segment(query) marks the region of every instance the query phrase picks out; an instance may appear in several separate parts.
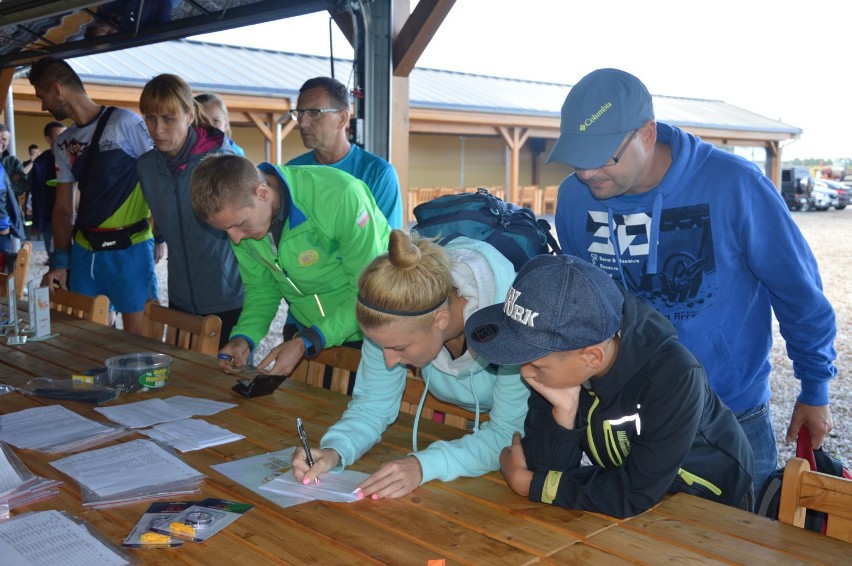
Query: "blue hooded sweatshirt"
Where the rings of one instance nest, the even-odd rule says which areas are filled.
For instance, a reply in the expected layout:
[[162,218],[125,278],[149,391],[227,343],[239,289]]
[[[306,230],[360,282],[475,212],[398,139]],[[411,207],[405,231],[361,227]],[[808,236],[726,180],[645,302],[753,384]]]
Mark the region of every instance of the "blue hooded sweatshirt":
[[555,223],[562,252],[579,256],[609,272],[620,283],[664,314],[675,325],[680,340],[706,368],[711,387],[735,413],[768,402],[773,309],[802,389],[797,401],[816,406],[829,404],[829,380],[836,376],[834,340],[837,326],[832,306],[824,295],[815,257],[771,181],[753,164],[672,126],[657,122],[657,141],[671,145],[672,163],[658,186],[642,194],[627,194],[599,201],[575,175],[568,176],[560,186]]

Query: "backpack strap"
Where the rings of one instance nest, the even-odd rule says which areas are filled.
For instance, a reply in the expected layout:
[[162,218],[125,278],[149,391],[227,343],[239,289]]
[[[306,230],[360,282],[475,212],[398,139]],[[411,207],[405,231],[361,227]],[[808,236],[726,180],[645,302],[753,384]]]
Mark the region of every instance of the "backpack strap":
[[544,232],[547,240],[548,245],[552,251],[553,255],[561,255],[562,253],[561,249],[557,241],[551,232],[551,226],[548,221],[542,218],[538,218],[537,222]]
[[99,142],[106,125],[115,107],[109,106],[101,115],[98,120],[96,127],[90,142],[85,152],[85,160],[83,164],[83,169],[81,173],[80,179],[77,179],[78,185],[85,187],[89,178],[95,157],[99,154]]

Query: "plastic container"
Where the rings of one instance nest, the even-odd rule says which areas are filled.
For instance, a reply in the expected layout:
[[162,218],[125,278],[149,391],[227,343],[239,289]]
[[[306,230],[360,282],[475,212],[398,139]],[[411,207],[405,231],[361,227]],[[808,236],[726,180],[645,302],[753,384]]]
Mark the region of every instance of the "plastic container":
[[145,352],[121,355],[107,359],[105,363],[108,371],[109,382],[111,386],[124,391],[131,392],[163,387],[167,384],[173,359],[169,356],[161,353]]

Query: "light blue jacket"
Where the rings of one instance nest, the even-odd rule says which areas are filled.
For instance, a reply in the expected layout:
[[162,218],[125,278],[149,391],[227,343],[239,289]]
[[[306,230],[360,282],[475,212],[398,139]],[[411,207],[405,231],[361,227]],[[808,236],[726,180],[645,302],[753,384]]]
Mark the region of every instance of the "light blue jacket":
[[[497,367],[471,355],[470,350],[454,361],[444,347],[436,359],[422,368],[425,389],[440,400],[459,406],[478,414],[473,433],[452,441],[437,441],[419,451],[417,445],[417,426],[423,401],[418,408],[413,435],[413,455],[419,459],[423,472],[422,483],[435,479],[449,481],[461,476],[475,477],[499,468],[499,454],[504,447],[510,446],[513,432],[522,430],[527,411],[528,387],[520,376],[518,367]],[[406,367],[398,365],[387,369],[381,348],[365,338],[352,399],[340,420],[327,431],[320,442],[321,448],[332,448],[341,455],[340,469],[353,463],[380,440],[385,429],[397,419],[406,379]],[[453,286],[468,300],[464,313],[465,319],[481,307],[503,302],[515,274],[511,263],[489,244],[465,238],[458,238],[447,245],[452,261]],[[489,413],[489,421],[479,424],[479,413]]]
[[[360,147],[353,144],[345,157],[338,161],[327,165],[346,172],[363,181],[369,188],[379,208],[384,215],[392,229],[404,229],[403,220],[401,191],[397,173],[391,164],[382,158],[364,150]],[[291,159],[286,165],[323,165],[316,161],[314,150]]]

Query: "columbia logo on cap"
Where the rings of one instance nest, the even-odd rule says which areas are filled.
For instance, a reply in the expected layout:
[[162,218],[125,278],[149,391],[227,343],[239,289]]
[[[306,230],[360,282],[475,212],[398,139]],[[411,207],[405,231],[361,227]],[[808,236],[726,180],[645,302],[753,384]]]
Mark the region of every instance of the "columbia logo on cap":
[[606,102],[605,104],[601,105],[600,109],[594,114],[589,117],[580,125],[579,130],[584,132],[588,126],[590,126],[613,106],[612,102]]
[[535,328],[534,319],[540,314],[515,303],[522,293],[510,286],[504,305],[504,313],[510,318],[532,328]]

